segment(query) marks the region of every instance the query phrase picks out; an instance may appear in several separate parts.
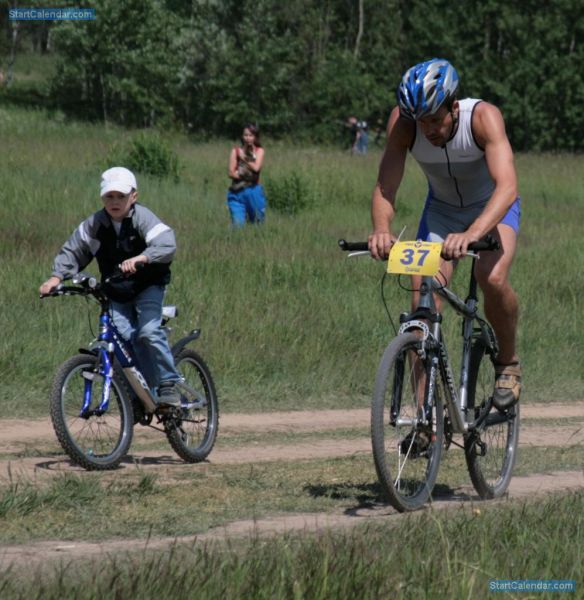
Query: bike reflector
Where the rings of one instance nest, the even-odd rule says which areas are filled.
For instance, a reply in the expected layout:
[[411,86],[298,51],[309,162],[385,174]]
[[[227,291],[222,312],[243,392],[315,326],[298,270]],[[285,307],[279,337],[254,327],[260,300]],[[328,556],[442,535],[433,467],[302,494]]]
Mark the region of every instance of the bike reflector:
[[419,241],[414,241],[396,242],[392,247],[389,256],[387,271],[393,274],[424,275],[434,276],[439,272],[442,243]]

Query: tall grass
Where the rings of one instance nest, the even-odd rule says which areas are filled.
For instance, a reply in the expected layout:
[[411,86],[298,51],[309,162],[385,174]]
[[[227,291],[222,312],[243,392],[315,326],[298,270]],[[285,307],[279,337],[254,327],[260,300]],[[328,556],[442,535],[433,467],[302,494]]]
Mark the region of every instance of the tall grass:
[[[337,248],[337,238],[365,239],[370,230],[369,199],[380,154],[376,149],[366,157],[351,157],[334,148],[300,147],[266,141],[265,182],[294,172],[309,186],[313,206],[292,216],[269,210],[265,225],[232,232],[225,202],[227,163],[231,140],[195,143],[182,136],[167,134],[167,139],[185,166],[180,182],[138,175],[140,200],[176,229],[179,247],[167,300],[180,306],[181,315],[174,325],[177,336],[196,325],[204,332],[197,344],[213,369],[224,411],[244,410],[366,406],[378,360],[392,334],[380,300],[379,283],[384,266],[369,260],[348,261]],[[3,143],[0,152],[0,244],[2,284],[0,295],[2,338],[0,342],[0,399],[4,416],[44,415],[51,377],[57,365],[92,339],[88,321],[95,322],[96,311],[77,298],[38,300],[37,287],[49,275],[53,256],[80,221],[100,207],[98,180],[112,146],[133,134],[116,128],[70,122],[44,112],[13,108],[0,110]],[[513,278],[522,306],[519,345],[525,369],[525,401],[569,400],[584,397],[584,345],[580,342],[584,284],[579,270],[584,254],[580,240],[583,214],[581,157],[559,156],[519,156],[517,161],[523,204],[523,223]],[[427,186],[416,165],[409,161],[399,198],[396,230],[406,225],[406,237],[414,237]],[[393,318],[409,305],[409,297],[391,278],[385,289]],[[450,339],[459,331],[459,319],[449,316],[446,322]],[[467,279],[463,265],[454,285],[464,294]]]
[[[549,579],[575,580],[581,586],[581,565],[584,558],[583,535],[584,494],[579,492],[560,497],[549,497],[543,502],[504,506],[483,511],[471,507],[452,513],[429,511],[382,524],[355,528],[345,533],[326,533],[315,536],[292,535],[266,540],[255,538],[248,542],[203,545],[195,542],[192,547],[176,546],[169,551],[148,554],[143,550],[133,556],[115,557],[96,563],[88,571],[73,564],[59,567],[41,576],[19,581],[16,572],[0,581],[0,593],[3,598],[74,598],[84,600],[104,597],[157,599],[176,598],[318,598],[322,599],[433,598],[490,598],[490,580]],[[544,593],[537,597],[552,597]]]

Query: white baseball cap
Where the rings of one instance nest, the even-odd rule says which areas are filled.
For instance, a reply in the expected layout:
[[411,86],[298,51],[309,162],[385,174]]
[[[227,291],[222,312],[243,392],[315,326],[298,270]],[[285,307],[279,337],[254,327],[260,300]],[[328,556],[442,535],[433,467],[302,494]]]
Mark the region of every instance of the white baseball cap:
[[113,167],[102,173],[100,187],[101,191],[100,195],[103,196],[109,192],[116,191],[124,194],[128,194],[133,190],[137,190],[137,182],[133,173],[125,167]]

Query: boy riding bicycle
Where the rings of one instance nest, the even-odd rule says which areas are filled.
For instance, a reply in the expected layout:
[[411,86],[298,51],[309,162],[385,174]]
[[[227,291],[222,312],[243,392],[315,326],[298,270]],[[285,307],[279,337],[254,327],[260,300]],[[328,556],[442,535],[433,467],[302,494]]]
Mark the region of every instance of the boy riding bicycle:
[[[518,314],[518,299],[508,280],[516,245],[520,214],[513,155],[500,111],[493,105],[477,99],[457,100],[458,75],[450,63],[441,59],[434,59],[413,66],[405,73],[398,89],[398,106],[393,109],[388,123],[386,145],[372,199],[372,219],[374,231],[369,237],[369,247],[373,258],[385,258],[396,238],[391,230],[396,196],[403,174],[408,149],[420,165],[428,180],[429,190],[417,237],[429,241],[443,241],[443,255],[448,259],[459,259],[465,255],[469,244],[490,234],[500,243],[501,249],[481,256],[476,265],[476,277],[484,295],[485,313],[495,331],[500,347],[495,366],[496,378],[493,400],[498,408],[507,409],[519,400],[521,388],[521,370],[515,345]],[[447,285],[455,268],[451,262],[444,262],[440,268]]]
[[181,378],[175,366],[166,335],[161,326],[164,293],[171,277],[170,266],[176,250],[174,231],[148,209],[137,202],[138,195],[136,178],[132,172],[123,167],[112,167],[101,175],[100,194],[104,207],[82,222],[61,249],[55,258],[51,277],[40,286],[40,294],[48,294],[63,281],[83,270],[96,257],[103,282],[118,271],[126,276],[105,283],[105,289],[111,301],[112,317],[121,335],[132,342],[140,369],[152,390],[157,390],[160,405],[180,406],[180,397],[174,386]]

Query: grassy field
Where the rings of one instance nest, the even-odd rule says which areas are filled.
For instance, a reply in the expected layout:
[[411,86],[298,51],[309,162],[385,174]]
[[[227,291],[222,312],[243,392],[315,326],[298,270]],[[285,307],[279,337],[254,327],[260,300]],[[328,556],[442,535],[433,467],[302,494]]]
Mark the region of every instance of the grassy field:
[[[326,513],[354,511],[359,508],[383,504],[385,500],[369,453],[361,453],[351,457],[235,464],[210,464],[160,469],[156,473],[138,466],[110,474],[82,473],[64,473],[48,481],[18,477],[0,483],[0,545],[49,540],[69,541],[74,540],[95,541],[172,536],[195,535],[237,520],[307,513]],[[582,445],[568,447],[533,448],[522,453],[513,475],[521,476],[558,470],[576,470],[581,467]],[[434,494],[438,499],[469,483],[463,452],[454,449],[445,455]],[[161,457],[168,453],[162,448]]]
[[[212,366],[224,411],[366,406],[380,353],[392,335],[380,298],[379,285],[384,266],[365,259],[348,261],[337,248],[338,238],[364,239],[369,231],[369,198],[380,154],[376,148],[366,157],[351,157],[334,148],[300,147],[267,141],[265,181],[282,182],[293,171],[302,181],[313,204],[293,217],[269,211],[265,226],[231,232],[225,200],[227,158],[231,141],[197,143],[175,134],[167,139],[185,166],[180,183],[139,175],[140,199],[176,229],[179,247],[167,300],[182,309],[174,330],[178,336],[196,324],[204,331],[198,346]],[[0,297],[3,336],[0,345],[1,402],[4,416],[46,415],[47,392],[55,366],[93,338],[88,324],[95,322],[96,312],[78,298],[38,300],[37,287],[48,275],[54,254],[81,220],[100,207],[98,180],[113,146],[133,134],[111,127],[69,122],[61,114],[13,108],[0,109],[1,149],[0,251],[3,284]],[[580,156],[521,156],[516,157],[523,203],[522,232],[512,279],[522,303],[519,345],[525,368],[525,400],[532,401],[570,400],[584,397],[584,350],[577,318],[582,312],[584,284],[578,270],[584,256],[580,241],[584,207],[581,195],[583,179]],[[398,203],[397,229],[407,225],[406,236],[414,237],[426,187],[418,168],[410,162]],[[408,295],[391,278],[385,287],[393,318],[409,305]],[[464,295],[467,273],[463,264],[455,285]],[[459,320],[446,319],[451,339],[459,330]]]
[[[544,499],[539,502],[523,502],[485,510],[473,506],[451,513],[432,510],[380,525],[358,526],[345,533],[293,534],[282,537],[175,546],[170,552],[120,556],[96,563],[61,566],[48,575],[33,577],[11,573],[0,582],[0,595],[4,598],[75,598],[81,600],[107,597],[156,599],[195,598],[307,598],[338,599],[361,598],[489,598],[492,580],[573,580],[579,586],[583,558],[584,494],[579,492]],[[538,593],[537,598],[556,598],[558,594]]]
[[[223,412],[367,406],[379,357],[392,334],[378,291],[384,266],[369,260],[348,261],[337,248],[337,238],[365,239],[369,231],[369,199],[381,151],[374,148],[367,157],[350,157],[339,149],[301,146],[266,139],[265,183],[281,184],[294,172],[304,186],[311,205],[293,217],[269,210],[265,226],[232,232],[225,202],[227,157],[233,140],[197,141],[167,131],[165,138],[185,165],[179,183],[138,174],[141,200],[176,229],[179,247],[167,300],[180,306],[176,337],[196,325],[204,331],[196,345],[213,369]],[[174,548],[171,552],[111,557],[104,561],[62,566],[42,577],[15,571],[0,578],[0,598],[221,598],[488,598],[490,579],[578,579],[584,554],[583,534],[584,495],[580,492],[533,502],[470,506],[454,515],[428,511],[379,526],[358,527],[345,534],[294,535]],[[38,285],[49,275],[53,255],[79,222],[99,207],[98,181],[113,147],[137,132],[70,121],[61,113],[20,107],[15,102],[0,107],[0,178],[0,225],[1,287],[0,396],[3,417],[46,417],[48,390],[57,365],[90,341],[97,311],[78,298],[38,300]],[[49,480],[12,478],[0,484],[0,545],[50,540],[75,541],[195,535],[237,520],[306,512],[348,512],[383,502],[370,455],[256,464],[203,464],[193,468],[150,471],[137,467],[110,474],[63,474]],[[525,369],[525,401],[550,402],[584,398],[584,347],[581,343],[584,284],[577,267],[584,257],[580,241],[584,210],[581,156],[517,156],[524,221],[512,280],[521,297],[520,350]],[[516,475],[582,467],[581,446],[539,448],[519,453]],[[243,433],[221,436],[220,444],[233,447],[256,444],[292,444],[324,438],[357,439],[369,435],[364,429],[349,428],[327,433]],[[427,186],[417,167],[410,161],[399,199],[397,229],[407,225],[406,237],[414,237]],[[439,472],[438,493],[469,482],[461,451],[449,451]],[[410,304],[408,296],[391,278],[385,288],[393,319]],[[39,87],[39,63],[24,62],[21,96],[30,99]],[[18,456],[63,456],[54,439],[25,448]],[[132,450],[170,449],[161,436],[154,443],[136,440]],[[455,341],[461,322],[448,312],[446,324],[448,339]],[[468,265],[461,265],[454,286],[464,295]]]

